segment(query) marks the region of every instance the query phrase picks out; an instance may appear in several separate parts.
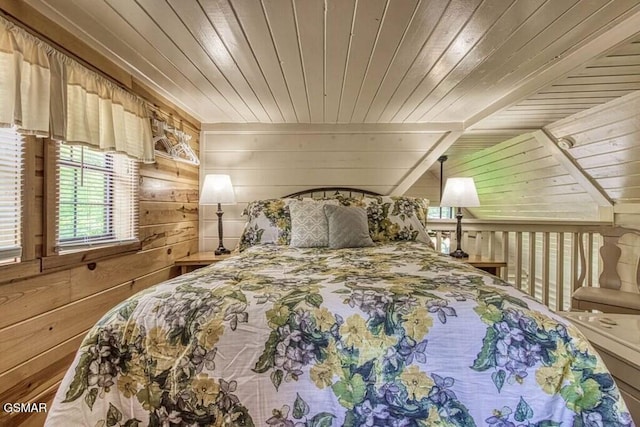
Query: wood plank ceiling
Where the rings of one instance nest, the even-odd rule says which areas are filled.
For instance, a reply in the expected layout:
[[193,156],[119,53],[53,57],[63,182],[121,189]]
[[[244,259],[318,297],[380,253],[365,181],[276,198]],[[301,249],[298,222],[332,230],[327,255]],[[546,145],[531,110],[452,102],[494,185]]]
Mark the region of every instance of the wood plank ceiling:
[[640,36],[614,49],[603,56],[590,61],[563,78],[544,88],[526,99],[487,118],[476,125],[475,129],[505,129],[526,127],[537,129],[556,121],[615,99],[640,89]]
[[640,36],[633,39],[582,65],[570,73],[515,104],[491,115],[480,121],[469,130],[447,151],[447,155],[459,158],[530,131],[539,129],[578,113],[640,90]]
[[[640,27],[640,2],[622,0],[211,0],[22,0],[77,36],[205,123],[429,123],[439,130],[462,129],[475,125],[485,134],[497,130],[539,127],[582,108],[586,108],[638,88],[638,43],[628,43]],[[600,58],[625,42],[623,50],[632,63],[626,62],[617,54]],[[494,139],[471,135],[467,142],[496,143]],[[615,77],[607,73],[616,67]],[[584,68],[593,59],[596,65]],[[611,91],[609,84],[619,86]]]

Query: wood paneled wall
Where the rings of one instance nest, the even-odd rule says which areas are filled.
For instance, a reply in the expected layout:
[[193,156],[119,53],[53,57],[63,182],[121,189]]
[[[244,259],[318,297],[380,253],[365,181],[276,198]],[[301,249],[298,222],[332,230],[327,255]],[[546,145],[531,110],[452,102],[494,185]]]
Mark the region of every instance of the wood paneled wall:
[[[241,214],[248,202],[258,199],[275,198],[298,191],[320,186],[347,186],[367,189],[387,195],[441,138],[444,133],[391,126],[283,125],[203,125],[201,156],[201,176],[212,173],[229,173],[236,192],[238,204],[234,206],[223,206],[225,246],[230,249],[236,246],[246,220]],[[218,245],[216,206],[204,206],[201,216],[201,249],[212,250]]]
[[[559,220],[599,220],[598,206],[591,197],[576,181],[531,134],[525,134],[459,159],[449,159],[446,164],[444,177],[461,176],[473,177],[475,181],[481,203],[480,207],[468,209],[475,217],[483,219],[529,219],[552,218]],[[427,185],[419,181],[415,185]]]
[[[640,204],[640,115],[640,90],[605,104],[575,115],[568,119],[557,122],[547,127],[548,131],[556,137],[571,137],[576,143],[567,152],[608,194],[618,204]],[[627,215],[630,209],[619,210],[617,222],[628,222]]]
[[[198,242],[198,167],[160,157],[155,164],[140,165],[139,223],[141,249],[121,254],[97,254],[91,250],[73,256],[43,258],[44,222],[49,213],[44,211],[45,183],[44,141],[29,137],[25,154],[26,171],[24,196],[23,263],[0,266],[0,402],[45,402],[49,404],[85,333],[107,310],[137,292],[179,274],[173,260],[196,251]],[[162,99],[130,76],[123,82],[117,74],[117,79],[134,92],[155,104],[158,116],[191,135],[191,145],[197,153],[199,148],[200,123]],[[41,426],[47,414],[7,414],[0,409],[0,425],[21,426]],[[98,56],[86,57],[99,69],[112,69],[112,64]],[[59,40],[68,42],[70,35],[59,33]],[[49,38],[56,42],[56,33],[49,33]],[[71,52],[82,42],[70,46]],[[29,15],[25,20],[33,20],[35,16]],[[55,266],[44,271],[44,266]]]
[[[640,115],[640,92],[635,92],[618,99],[575,115],[565,120],[559,121],[547,127],[548,131],[556,137],[571,137],[575,142],[574,147],[566,151],[576,162],[609,196],[614,202],[614,224],[625,227],[640,229]],[[640,238],[633,235],[627,235],[619,241],[622,253],[618,269],[625,290],[640,292],[640,285],[637,281],[637,271],[640,260]]]

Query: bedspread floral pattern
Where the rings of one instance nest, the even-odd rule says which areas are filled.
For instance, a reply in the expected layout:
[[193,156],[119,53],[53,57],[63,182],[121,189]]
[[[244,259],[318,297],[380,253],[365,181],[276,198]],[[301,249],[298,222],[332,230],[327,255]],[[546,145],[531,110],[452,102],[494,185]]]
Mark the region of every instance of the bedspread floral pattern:
[[60,388],[47,422],[51,425],[151,426],[196,425],[229,426],[489,426],[493,427],[616,426],[633,425],[611,376],[584,337],[572,326],[498,279],[438,254],[418,243],[406,242],[354,250],[295,249],[279,246],[255,247],[234,258],[141,292],[112,310],[90,331]]

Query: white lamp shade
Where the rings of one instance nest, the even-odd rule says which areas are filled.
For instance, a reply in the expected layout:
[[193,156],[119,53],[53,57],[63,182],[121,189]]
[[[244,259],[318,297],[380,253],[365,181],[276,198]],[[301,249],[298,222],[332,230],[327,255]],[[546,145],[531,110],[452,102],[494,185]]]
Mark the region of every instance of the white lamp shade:
[[236,202],[235,195],[231,181],[230,176],[221,174],[207,174],[205,178],[200,194],[200,198],[199,203],[202,205],[231,204],[235,204]]
[[459,177],[452,178],[448,178],[446,182],[440,205],[448,207],[475,207],[480,206],[480,203],[473,178]]

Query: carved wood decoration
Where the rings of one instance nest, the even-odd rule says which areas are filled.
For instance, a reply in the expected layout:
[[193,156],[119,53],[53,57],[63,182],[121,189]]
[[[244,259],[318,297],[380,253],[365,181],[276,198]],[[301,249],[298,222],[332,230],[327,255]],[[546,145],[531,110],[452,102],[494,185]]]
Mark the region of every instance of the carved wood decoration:
[[[586,267],[582,238],[579,242],[580,252],[580,275],[574,282],[571,307],[576,310],[598,310],[607,313],[621,313],[636,314],[640,313],[640,294],[622,290],[622,281],[618,271],[618,266],[622,253],[619,243],[621,237],[627,234],[640,235],[637,230],[620,227],[613,227],[601,232],[603,239],[603,244],[600,248],[600,254],[603,264],[598,282],[599,286],[589,283],[584,283]],[[636,286],[640,286],[640,259],[636,263],[636,270],[633,278]]]
[[600,287],[619,290],[621,287],[621,281],[616,269],[617,264],[621,254],[621,249],[616,245],[620,236],[618,235],[605,235],[603,238],[604,242],[602,247],[600,248],[600,252],[603,262],[603,267],[599,279]]
[[[622,252],[618,245],[620,238],[626,234],[633,234],[640,235],[639,231],[623,227],[611,227],[608,231],[602,232],[603,244],[599,250],[603,264],[600,276],[598,281],[599,287],[610,289],[619,290],[622,284],[620,277],[617,271],[617,266],[621,256]],[[580,274],[574,283],[574,290],[584,286],[593,286],[592,283],[584,283],[587,268],[582,234],[580,234],[578,247],[580,260]],[[637,263],[636,274],[636,285],[640,287],[640,258]]]
[[[603,245],[600,249],[600,253],[603,261],[603,267],[599,279],[600,287],[612,289],[621,289],[621,280],[616,268],[622,252],[618,245],[621,237],[627,234],[634,234],[640,236],[640,231],[623,227],[613,227],[610,232],[603,233]],[[640,259],[636,271],[636,286],[640,286]]]

